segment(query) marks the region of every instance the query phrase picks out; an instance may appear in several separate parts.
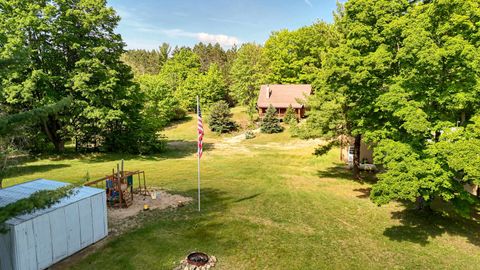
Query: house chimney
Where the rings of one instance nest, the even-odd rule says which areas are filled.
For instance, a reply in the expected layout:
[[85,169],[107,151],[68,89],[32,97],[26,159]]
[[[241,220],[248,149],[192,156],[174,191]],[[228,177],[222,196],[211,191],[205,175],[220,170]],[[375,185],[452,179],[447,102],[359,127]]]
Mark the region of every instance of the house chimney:
[[266,92],[266,98],[269,99],[271,95],[271,91],[272,92],[269,86],[270,85],[267,85]]

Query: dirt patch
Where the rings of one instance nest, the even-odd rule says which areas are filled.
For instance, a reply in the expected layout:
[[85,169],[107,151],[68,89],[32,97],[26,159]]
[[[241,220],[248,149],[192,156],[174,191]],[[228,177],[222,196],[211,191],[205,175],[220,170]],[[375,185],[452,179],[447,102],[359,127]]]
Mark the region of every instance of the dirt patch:
[[[150,192],[151,194],[155,192],[158,194],[155,200],[150,196],[143,196],[138,194],[134,194],[133,204],[129,207],[120,209],[108,208],[108,221],[109,233],[107,237],[94,244],[89,246],[73,255],[48,268],[49,269],[69,269],[87,256],[98,250],[106,244],[115,236],[120,235],[127,231],[140,227],[143,222],[148,220],[152,217],[159,218],[153,212],[152,215],[147,214],[152,210],[156,209],[158,210],[181,207],[192,201],[192,198],[179,195],[171,194],[163,190],[153,188]],[[145,204],[148,204],[150,210],[146,211],[143,210]]]
[[321,139],[315,139],[301,140],[297,140],[291,141],[287,143],[271,142],[266,143],[262,144],[253,144],[252,147],[256,149],[263,149],[270,148],[268,149],[287,150],[297,150],[297,149],[310,147],[327,144],[326,143],[326,141]]
[[[233,137],[227,138],[225,138],[224,141],[226,143],[236,144],[241,142],[247,139],[245,133],[243,133],[241,134]],[[256,134],[260,133],[260,129],[256,129],[251,131],[252,133]]]
[[145,196],[137,194],[134,194],[133,203],[130,207],[126,208],[109,208],[108,215],[108,220],[122,219],[136,215],[143,210],[145,204],[149,205],[149,209],[165,209],[169,207],[177,207],[182,206],[193,200],[189,197],[185,197],[180,195],[170,194],[163,190],[159,189],[154,189],[149,193],[157,193],[156,199],[152,199],[152,196]]

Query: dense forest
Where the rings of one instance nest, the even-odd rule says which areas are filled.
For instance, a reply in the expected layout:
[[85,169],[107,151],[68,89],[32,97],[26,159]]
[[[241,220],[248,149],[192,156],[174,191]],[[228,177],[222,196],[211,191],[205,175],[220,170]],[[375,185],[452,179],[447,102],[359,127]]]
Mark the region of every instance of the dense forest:
[[[362,139],[375,146],[375,163],[383,166],[378,183],[374,185],[371,196],[375,203],[384,204],[394,200],[416,201],[420,208],[428,207],[436,197],[451,202],[460,213],[476,202],[463,188],[464,183],[480,184],[480,102],[480,3],[476,0],[350,0],[338,6],[333,23],[317,22],[299,29],[274,31],[264,44],[245,43],[225,50],[218,44],[197,43],[194,47],[172,47],[164,42],[155,50],[125,50],[121,36],[114,32],[120,18],[104,1],[52,0],[34,1],[10,0],[0,2],[0,118],[22,113],[70,99],[68,110],[53,111],[46,117],[30,122],[13,134],[2,137],[0,149],[3,156],[17,148],[20,137],[23,150],[42,152],[51,149],[62,153],[66,143],[73,142],[76,151],[110,151],[144,153],[161,151],[163,144],[159,132],[171,122],[182,118],[194,110],[197,94],[205,109],[222,100],[231,106],[244,105],[253,119],[260,84],[313,84],[314,95],[306,101],[310,109],[307,119],[295,127],[296,135],[303,138],[323,138],[335,145],[345,136],[354,136],[357,147]],[[359,147],[355,148],[355,174],[358,178]],[[0,130],[4,129],[4,121],[0,121]]]

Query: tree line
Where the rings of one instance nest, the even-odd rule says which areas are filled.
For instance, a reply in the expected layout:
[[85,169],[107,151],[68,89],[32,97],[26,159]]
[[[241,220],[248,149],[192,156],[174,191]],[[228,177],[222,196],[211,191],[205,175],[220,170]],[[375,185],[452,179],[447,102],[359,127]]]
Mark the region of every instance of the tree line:
[[187,112],[194,110],[197,94],[206,110],[218,101],[246,106],[253,120],[260,84],[312,83],[314,93],[307,101],[309,109],[307,120],[295,127],[295,135],[304,138],[324,137],[334,144],[349,136],[355,137],[354,174],[359,177],[359,147],[361,139],[374,146],[375,163],[381,165],[378,183],[373,186],[371,197],[375,203],[384,204],[394,200],[414,201],[420,207],[427,207],[437,198],[451,202],[459,212],[465,213],[476,201],[463,190],[463,184],[480,184],[480,116],[479,112],[480,26],[480,3],[475,0],[350,0],[338,6],[333,23],[317,22],[299,29],[274,31],[263,45],[248,43],[226,50],[217,44],[197,44],[192,48],[160,44],[157,50],[125,50],[121,36],[114,32],[120,19],[113,9],[106,6],[106,1],[55,0],[11,0],[0,2],[0,115],[20,113],[59,102],[66,97],[72,97],[70,108],[49,115],[46,119],[28,126],[23,131],[31,149],[44,151],[45,145],[51,145],[58,151],[62,151],[66,142],[74,141],[77,150],[148,152],[161,150],[162,144],[158,132],[172,121],[183,118]]

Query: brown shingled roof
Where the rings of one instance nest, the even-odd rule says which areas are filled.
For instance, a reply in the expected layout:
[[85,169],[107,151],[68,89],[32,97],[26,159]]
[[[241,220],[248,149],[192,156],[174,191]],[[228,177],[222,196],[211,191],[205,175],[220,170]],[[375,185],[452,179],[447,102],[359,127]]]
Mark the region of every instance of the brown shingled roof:
[[267,108],[270,104],[276,108],[287,108],[291,104],[293,108],[301,108],[305,105],[299,103],[297,100],[305,100],[307,96],[311,95],[311,85],[304,84],[304,85],[297,84],[285,85],[280,85],[277,84],[273,85],[262,85],[260,91],[257,103],[258,108]]

